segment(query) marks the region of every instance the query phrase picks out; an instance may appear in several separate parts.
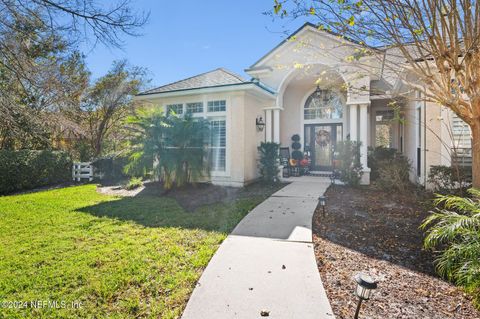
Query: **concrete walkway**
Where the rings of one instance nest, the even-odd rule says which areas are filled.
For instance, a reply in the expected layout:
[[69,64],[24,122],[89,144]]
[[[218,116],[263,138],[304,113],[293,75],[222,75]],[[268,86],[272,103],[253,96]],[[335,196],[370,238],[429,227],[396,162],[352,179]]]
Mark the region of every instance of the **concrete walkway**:
[[263,318],[260,312],[265,311],[269,318],[333,319],[334,317],[318,271],[312,244],[312,216],[319,198],[330,185],[330,179],[321,177],[301,177],[292,179],[292,183],[280,190],[258,206],[247,215],[221,245],[202,275],[189,301],[182,317],[184,319],[196,319]]

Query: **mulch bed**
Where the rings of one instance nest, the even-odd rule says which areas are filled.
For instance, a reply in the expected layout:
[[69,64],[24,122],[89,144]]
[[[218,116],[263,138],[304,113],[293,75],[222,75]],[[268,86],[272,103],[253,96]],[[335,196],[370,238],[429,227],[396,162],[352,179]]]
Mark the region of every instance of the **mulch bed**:
[[359,272],[369,273],[378,283],[378,287],[370,301],[364,302],[360,314],[360,318],[463,318],[467,319],[480,318],[480,312],[475,310],[469,297],[458,288],[436,276],[434,270],[434,255],[430,252],[422,249],[423,233],[419,226],[428,213],[429,198],[423,192],[409,191],[405,193],[389,193],[370,187],[352,188],[344,186],[332,186],[326,193],[327,198],[326,217],[319,208],[313,218],[315,252],[320,273],[335,315],[339,319],[353,318],[357,301],[353,291],[356,285],[353,278]]

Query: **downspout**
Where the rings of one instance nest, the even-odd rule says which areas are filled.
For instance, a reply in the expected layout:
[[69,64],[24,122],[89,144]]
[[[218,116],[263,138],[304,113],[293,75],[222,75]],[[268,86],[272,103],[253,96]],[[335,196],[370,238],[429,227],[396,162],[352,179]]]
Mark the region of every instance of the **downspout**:
[[[426,127],[426,108],[427,106],[426,99],[424,99],[424,156],[423,160],[424,164],[424,173],[423,177],[424,181],[424,187],[426,188],[427,184],[426,186],[427,177],[426,174],[427,170],[426,165],[427,161],[426,160],[427,151],[426,144],[426,136],[427,132]],[[426,89],[424,86],[424,93]]]

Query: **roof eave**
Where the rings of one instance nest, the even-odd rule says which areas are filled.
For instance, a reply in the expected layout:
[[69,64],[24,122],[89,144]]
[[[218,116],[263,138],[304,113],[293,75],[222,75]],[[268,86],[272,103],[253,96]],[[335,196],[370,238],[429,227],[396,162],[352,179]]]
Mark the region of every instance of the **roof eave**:
[[252,69],[256,69],[258,65],[262,62],[269,56],[278,49],[291,39],[291,38],[295,36],[304,29],[309,26],[311,27],[315,26],[311,23],[307,22],[301,26],[285,39],[278,44],[272,49],[265,54],[248,68],[245,71]]
[[263,87],[254,82],[245,82],[243,83],[221,85],[204,87],[196,88],[184,89],[164,92],[152,93],[143,93],[139,94],[134,97],[135,100],[144,100],[158,98],[163,98],[180,96],[200,94],[226,92],[248,90],[253,90],[260,94],[270,98],[275,97],[275,92],[272,92],[266,88]]
[[[325,30],[319,30],[315,24],[309,22],[305,22],[301,27],[296,30],[290,35],[276,46],[264,55],[248,68],[244,71],[251,75],[255,73],[250,72],[252,71],[255,72],[262,69],[259,65],[263,62],[272,54],[286,43],[292,38],[296,36],[303,31],[309,28],[319,32],[322,31],[327,35],[331,37],[337,38],[341,37],[341,35]],[[342,37],[343,41],[347,41],[349,43],[353,46],[364,46],[353,39]],[[383,50],[373,47],[369,46],[369,48],[376,51],[383,52]],[[263,69],[261,72],[265,72]]]

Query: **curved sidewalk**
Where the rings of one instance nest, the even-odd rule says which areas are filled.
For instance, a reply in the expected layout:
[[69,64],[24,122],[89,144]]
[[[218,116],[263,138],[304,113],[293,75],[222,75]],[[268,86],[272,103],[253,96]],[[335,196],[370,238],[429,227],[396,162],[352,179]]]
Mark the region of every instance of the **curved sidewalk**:
[[312,217],[318,202],[318,197],[322,195],[330,184],[330,179],[319,177],[303,177],[292,179],[293,182],[274,194],[259,205],[247,215],[221,245],[205,270],[192,294],[182,317],[184,319],[262,318],[261,312],[271,318],[333,319],[334,317],[318,271],[312,244]]

